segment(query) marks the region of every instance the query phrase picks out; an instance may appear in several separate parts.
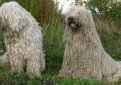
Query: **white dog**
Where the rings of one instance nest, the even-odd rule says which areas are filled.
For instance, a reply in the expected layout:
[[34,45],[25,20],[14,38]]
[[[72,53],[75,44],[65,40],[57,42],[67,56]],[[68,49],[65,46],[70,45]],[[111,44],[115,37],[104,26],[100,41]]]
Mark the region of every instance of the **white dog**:
[[1,61],[10,63],[11,70],[13,71],[17,70],[18,71],[26,71],[30,78],[32,78],[36,76],[40,76],[41,72],[45,69],[45,61],[44,57],[45,55],[42,48],[43,44],[42,43],[42,34],[39,26],[37,22],[32,16],[32,15],[19,5],[18,3],[14,2],[7,2],[9,3],[4,3],[0,8],[0,20],[1,30],[2,30],[5,41],[7,52],[1,57]]
[[100,80],[105,80],[111,82],[117,81],[121,76],[121,65],[113,59],[111,57],[104,49],[100,40],[98,33],[97,33],[91,12],[85,8],[80,6],[74,6],[76,7],[72,7],[67,13],[65,18],[66,26],[64,34],[64,41],[65,47],[64,58],[62,66],[62,68],[60,71],[60,75],[64,76],[65,77],[78,77],[82,79],[90,79],[94,78]]

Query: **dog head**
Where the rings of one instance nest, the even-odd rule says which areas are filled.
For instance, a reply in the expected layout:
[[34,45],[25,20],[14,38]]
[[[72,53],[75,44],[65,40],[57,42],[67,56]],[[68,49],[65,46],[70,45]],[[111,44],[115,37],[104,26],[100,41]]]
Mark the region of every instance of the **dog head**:
[[83,29],[84,26],[88,26],[90,23],[90,19],[91,21],[90,17],[91,19],[90,14],[91,14],[90,11],[83,7],[79,6],[77,6],[70,8],[70,9],[65,16],[65,22],[68,27],[75,31],[80,30],[78,29]]

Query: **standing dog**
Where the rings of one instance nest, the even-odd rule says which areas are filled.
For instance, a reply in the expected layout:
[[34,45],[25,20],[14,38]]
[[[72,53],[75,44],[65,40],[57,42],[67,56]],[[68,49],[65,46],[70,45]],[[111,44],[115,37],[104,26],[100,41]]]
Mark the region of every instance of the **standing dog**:
[[40,76],[41,72],[45,69],[45,60],[44,58],[45,54],[44,54],[42,46],[43,46],[42,41],[42,34],[39,26],[37,22],[32,16],[29,12],[28,12],[22,7],[17,3],[15,2],[7,2],[9,3],[4,3],[0,8],[0,20],[1,30],[2,30],[5,42],[7,51],[1,58],[2,61],[4,62],[8,62],[10,65],[12,71],[26,71],[30,78],[32,78],[36,76]]

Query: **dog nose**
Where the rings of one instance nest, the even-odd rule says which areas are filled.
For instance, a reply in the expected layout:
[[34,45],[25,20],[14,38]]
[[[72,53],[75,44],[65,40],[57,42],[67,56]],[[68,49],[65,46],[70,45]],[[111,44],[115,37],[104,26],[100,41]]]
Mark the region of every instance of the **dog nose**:
[[69,17],[68,18],[69,21],[73,21],[75,19],[71,16]]

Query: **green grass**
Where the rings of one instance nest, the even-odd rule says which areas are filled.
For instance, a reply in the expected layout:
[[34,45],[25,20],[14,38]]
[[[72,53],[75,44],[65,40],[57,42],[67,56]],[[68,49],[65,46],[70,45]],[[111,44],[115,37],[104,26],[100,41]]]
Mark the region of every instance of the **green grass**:
[[47,23],[42,26],[42,30],[44,42],[44,45],[46,49],[59,48],[60,49],[61,48],[62,50],[63,46],[63,31],[64,27],[62,23],[60,23],[60,19],[56,19],[59,17],[56,18],[51,20]]
[[58,74],[59,70],[60,70],[63,59],[62,55],[63,57],[63,49],[59,49],[57,48],[55,49],[47,49],[45,53],[46,53],[46,58],[45,56],[46,60],[46,68],[45,73],[48,73],[52,75]]
[[[13,72],[14,73],[9,72],[8,68],[6,68],[6,66],[2,64],[0,64],[0,85],[112,85],[109,83],[105,82],[101,82],[97,80],[81,80],[78,78],[70,78],[66,79],[68,78],[59,77],[56,75],[52,75],[47,73],[47,72],[42,74],[42,77],[40,77],[33,79],[29,79],[26,74],[27,73],[23,73]],[[116,83],[116,85],[120,85],[120,83]]]
[[104,48],[107,52],[108,53],[116,60],[121,60],[121,35],[116,33],[109,34],[104,32],[101,32],[100,35],[101,40]]

